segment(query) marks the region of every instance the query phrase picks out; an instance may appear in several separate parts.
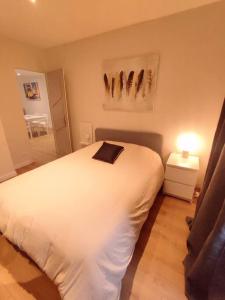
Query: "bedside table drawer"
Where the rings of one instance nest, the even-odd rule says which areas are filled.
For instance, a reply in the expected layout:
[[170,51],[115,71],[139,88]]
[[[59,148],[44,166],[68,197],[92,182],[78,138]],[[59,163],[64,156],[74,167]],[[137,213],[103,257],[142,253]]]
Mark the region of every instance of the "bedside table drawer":
[[165,179],[173,181],[178,183],[182,183],[186,185],[194,186],[196,184],[197,178],[197,171],[193,170],[188,170],[174,167],[166,166]]
[[164,189],[163,187],[164,193],[171,195],[176,196],[183,199],[188,200],[192,200],[194,191],[194,186],[191,186],[178,183],[166,180],[164,182]]

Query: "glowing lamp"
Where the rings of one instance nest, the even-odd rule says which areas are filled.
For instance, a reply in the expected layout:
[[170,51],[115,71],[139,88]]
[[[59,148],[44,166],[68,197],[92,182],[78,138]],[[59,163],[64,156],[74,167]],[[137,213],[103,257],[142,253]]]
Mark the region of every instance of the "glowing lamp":
[[199,149],[200,145],[200,139],[197,134],[196,134],[192,132],[187,132],[189,133],[184,133],[179,135],[177,139],[177,148],[182,152],[182,156],[185,158],[188,158],[189,154],[189,153],[193,153],[197,151]]

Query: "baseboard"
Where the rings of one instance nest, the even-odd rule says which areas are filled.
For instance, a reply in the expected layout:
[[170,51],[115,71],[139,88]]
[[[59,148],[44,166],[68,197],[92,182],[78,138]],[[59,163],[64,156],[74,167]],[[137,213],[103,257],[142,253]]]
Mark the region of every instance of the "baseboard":
[[17,169],[24,167],[33,163],[35,161],[31,160],[27,160],[27,161],[22,162],[14,165],[14,168]]
[[15,172],[14,170],[4,175],[0,176],[0,182],[2,182],[11,178],[17,176],[16,170]]

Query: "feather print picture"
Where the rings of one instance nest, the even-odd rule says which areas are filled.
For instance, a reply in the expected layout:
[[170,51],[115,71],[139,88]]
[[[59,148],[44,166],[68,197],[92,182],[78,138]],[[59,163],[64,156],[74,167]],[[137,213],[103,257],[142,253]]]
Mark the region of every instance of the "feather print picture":
[[106,110],[137,111],[151,111],[153,108],[153,103],[154,93],[156,89],[157,78],[159,62],[159,55],[154,53],[152,54],[148,54],[137,57],[108,60],[103,63],[103,80],[105,92],[105,101],[102,107]]

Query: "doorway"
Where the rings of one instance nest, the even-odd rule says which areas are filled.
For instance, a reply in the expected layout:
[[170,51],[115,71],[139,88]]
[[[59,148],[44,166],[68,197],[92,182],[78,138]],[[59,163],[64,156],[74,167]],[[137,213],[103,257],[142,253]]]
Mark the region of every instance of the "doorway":
[[54,134],[52,118],[49,103],[46,80],[44,73],[39,73],[26,70],[22,70],[16,69],[16,76],[19,89],[23,112],[25,122],[30,145],[32,159],[36,166],[39,166],[54,160],[58,157],[56,151]]

